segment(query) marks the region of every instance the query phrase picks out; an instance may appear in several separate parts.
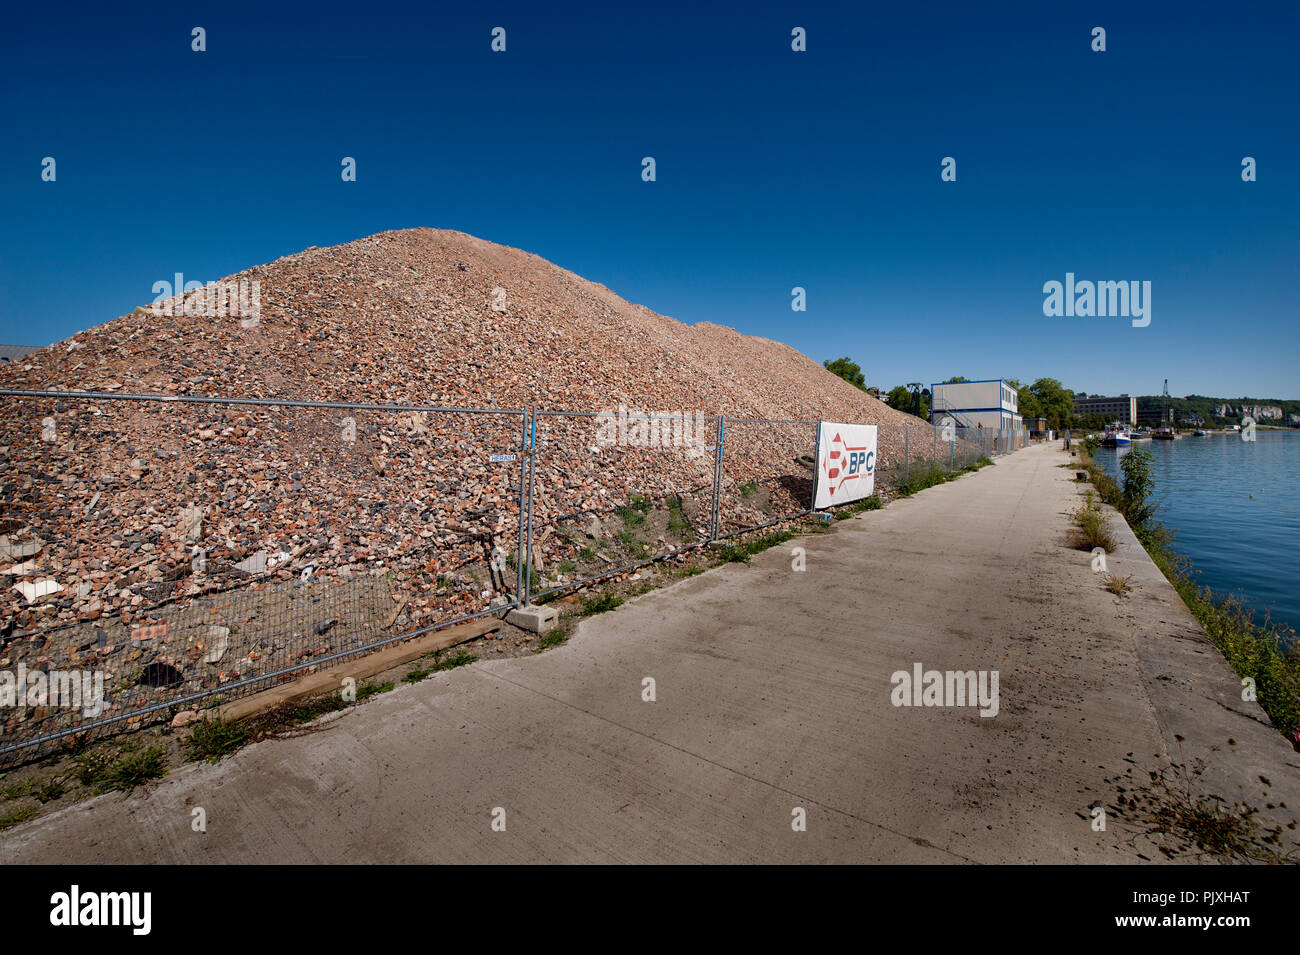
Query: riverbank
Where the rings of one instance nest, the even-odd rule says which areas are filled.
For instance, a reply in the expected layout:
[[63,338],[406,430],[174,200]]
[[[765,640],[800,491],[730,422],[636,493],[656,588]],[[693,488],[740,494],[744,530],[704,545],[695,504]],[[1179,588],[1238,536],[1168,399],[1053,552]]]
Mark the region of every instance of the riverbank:
[[[1188,559],[1187,573],[1198,587],[1209,587],[1218,598],[1231,597],[1253,611],[1256,623],[1274,625],[1289,645],[1297,642],[1292,632],[1300,627],[1300,582],[1293,562],[1294,541],[1300,537],[1300,497],[1291,476],[1300,472],[1300,434],[1260,431],[1251,442],[1238,435],[1220,435],[1174,441],[1140,443],[1134,448],[1150,453],[1151,501],[1158,506],[1158,518],[1175,536],[1169,548]],[[1098,449],[1094,455],[1097,466],[1119,481],[1129,449]]]
[[[1267,623],[1257,624],[1255,615],[1237,596],[1216,596],[1209,588],[1197,585],[1191,562],[1176,550],[1172,533],[1160,523],[1158,514],[1135,528],[1135,537],[1239,678],[1253,680],[1253,690],[1276,730],[1300,751],[1300,650],[1287,643],[1293,632]],[[1126,523],[1136,506],[1126,501],[1120,481],[1097,465],[1085,447],[1078,450],[1091,482],[1101,497]]]

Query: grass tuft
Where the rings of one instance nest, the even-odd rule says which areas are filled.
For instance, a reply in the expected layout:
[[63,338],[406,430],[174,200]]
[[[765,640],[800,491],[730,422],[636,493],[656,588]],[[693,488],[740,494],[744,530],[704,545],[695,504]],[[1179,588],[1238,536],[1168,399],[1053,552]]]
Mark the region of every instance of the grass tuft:
[[0,831],[6,830],[11,827],[29,819],[37,813],[37,808],[33,806],[24,806],[0,816]]
[[1108,553],[1114,551],[1118,545],[1108,517],[1099,507],[1092,491],[1088,491],[1083,505],[1071,512],[1070,517],[1074,527],[1073,546],[1079,550],[1091,551],[1099,547]]
[[764,551],[794,538],[795,534],[788,531],[778,531],[745,541],[730,541],[722,545],[718,550],[715,561],[715,566],[731,562],[747,562],[753,556]]
[[598,596],[587,598],[583,601],[581,614],[587,616],[612,611],[623,603],[622,599],[609,592]]
[[114,763],[99,782],[97,787],[101,792],[114,791],[130,792],[136,787],[154,779],[160,778],[166,774],[164,752],[160,746],[152,746],[146,749],[125,755]]
[[694,531],[689,521],[684,515],[682,498],[675,496],[669,500],[668,531],[688,543],[695,539]]
[[76,760],[74,774],[83,785],[94,788],[100,784],[106,776],[112,764],[112,758],[108,751],[102,750],[92,750],[82,755]]
[[562,644],[567,641],[569,635],[566,627],[557,627],[539,637],[539,647],[543,649],[548,649]]
[[349,704],[341,695],[336,692],[318,697],[301,704],[294,708],[292,715],[292,721],[296,723],[306,723],[311,722],[326,714],[346,708]]
[[358,688],[357,693],[357,702],[359,703],[373,696],[391,691],[395,685],[394,681],[389,681],[379,684],[367,681]]
[[209,717],[196,723],[190,736],[185,742],[186,757],[190,760],[206,760],[215,764],[224,756],[232,754],[244,745],[248,739],[248,731],[238,722],[225,720],[218,717]]
[[474,662],[478,659],[474,653],[461,649],[444,658],[440,655],[445,651],[435,651],[432,655],[432,663],[426,667],[415,665],[403,678],[404,682],[413,683],[420,682],[432,674],[457,668]]
[[1105,580],[1104,586],[1107,591],[1121,598],[1127,595],[1132,590],[1131,577],[1123,577],[1113,574],[1108,574]]
[[884,506],[881,498],[874,494],[866,498],[837,508],[833,511],[834,520],[839,521],[848,519],[859,513],[880,509]]

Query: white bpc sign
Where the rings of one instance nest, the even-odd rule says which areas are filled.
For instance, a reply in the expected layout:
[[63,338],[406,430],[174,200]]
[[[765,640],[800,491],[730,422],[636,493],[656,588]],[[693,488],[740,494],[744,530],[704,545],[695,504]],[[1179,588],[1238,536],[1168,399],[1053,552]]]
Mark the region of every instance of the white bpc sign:
[[819,509],[850,502],[871,496],[874,492],[874,480],[877,450],[877,426],[822,422],[818,425],[817,490],[814,508]]

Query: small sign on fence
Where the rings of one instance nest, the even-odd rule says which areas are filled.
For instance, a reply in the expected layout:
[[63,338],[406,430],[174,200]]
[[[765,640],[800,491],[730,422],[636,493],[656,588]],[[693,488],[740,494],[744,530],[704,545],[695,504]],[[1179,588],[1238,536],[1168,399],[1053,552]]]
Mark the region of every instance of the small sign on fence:
[[877,425],[869,426],[828,422],[821,422],[819,426],[817,463],[818,475],[814,508],[820,509],[865,498],[874,493],[875,463],[877,448]]
[[506,463],[516,461],[516,454],[496,454],[490,456],[490,463]]

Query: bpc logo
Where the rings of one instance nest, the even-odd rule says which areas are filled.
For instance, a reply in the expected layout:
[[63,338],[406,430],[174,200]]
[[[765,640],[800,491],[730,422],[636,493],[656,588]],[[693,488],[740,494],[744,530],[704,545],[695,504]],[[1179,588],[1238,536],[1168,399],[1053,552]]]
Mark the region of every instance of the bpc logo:
[[829,483],[829,491],[832,497],[848,483],[873,474],[874,468],[874,452],[868,451],[866,447],[848,447],[841,434],[837,432],[829,444],[828,454],[823,462],[823,470]]

